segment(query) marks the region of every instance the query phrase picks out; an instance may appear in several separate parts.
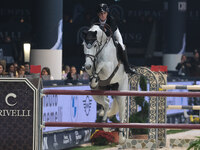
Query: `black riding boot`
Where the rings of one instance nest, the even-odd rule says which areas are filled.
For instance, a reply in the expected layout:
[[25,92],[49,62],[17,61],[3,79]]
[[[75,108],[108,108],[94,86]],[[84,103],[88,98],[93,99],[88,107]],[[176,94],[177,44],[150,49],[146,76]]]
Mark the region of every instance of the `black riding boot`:
[[135,74],[136,74],[136,71],[131,69],[128,62],[128,58],[126,50],[122,50],[122,61],[124,65],[125,71],[126,73]]
[[119,60],[121,60],[124,65],[125,72],[128,73],[132,74],[136,74],[135,68],[133,71],[130,67],[128,61],[127,51],[122,49],[121,45],[118,43],[116,43],[118,51],[117,54]]

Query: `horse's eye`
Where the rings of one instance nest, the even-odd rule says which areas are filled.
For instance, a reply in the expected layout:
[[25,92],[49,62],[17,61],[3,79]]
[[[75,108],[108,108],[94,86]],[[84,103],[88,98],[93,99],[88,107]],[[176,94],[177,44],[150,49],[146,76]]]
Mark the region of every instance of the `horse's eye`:
[[97,44],[96,45],[95,43],[94,48],[96,48]]

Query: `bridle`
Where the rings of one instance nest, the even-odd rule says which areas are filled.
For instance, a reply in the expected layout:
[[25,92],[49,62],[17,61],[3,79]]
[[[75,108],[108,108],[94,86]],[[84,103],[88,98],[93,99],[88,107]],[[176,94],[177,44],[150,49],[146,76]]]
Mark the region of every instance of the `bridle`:
[[94,79],[92,78],[97,78],[95,79],[99,80],[98,74],[96,72],[96,65],[97,65],[96,63],[98,59],[98,56],[102,51],[106,45],[107,44],[108,44],[111,38],[110,36],[108,37],[106,37],[106,41],[103,43],[102,44],[103,34],[104,34],[102,31],[101,40],[101,41],[96,40],[96,41],[93,42],[93,44],[86,44],[86,46],[89,50],[90,49],[97,43],[96,50],[96,54],[94,55],[89,54],[85,54],[85,56],[90,58],[93,64],[94,69],[92,71],[92,75],[90,75],[90,80]]

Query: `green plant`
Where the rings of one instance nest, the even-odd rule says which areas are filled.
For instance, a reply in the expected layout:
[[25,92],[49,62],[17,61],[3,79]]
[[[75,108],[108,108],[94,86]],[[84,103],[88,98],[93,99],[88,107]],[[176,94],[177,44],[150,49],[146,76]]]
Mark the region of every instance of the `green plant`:
[[106,145],[110,144],[114,142],[114,137],[112,133],[110,132],[106,132],[102,130],[97,130],[92,134],[91,139],[91,143],[94,145]]
[[[145,101],[144,97],[135,97],[136,104],[140,106],[141,107],[141,111],[131,114],[129,118],[129,122],[132,123],[144,123],[148,122],[148,111],[149,105],[147,101]],[[146,77],[141,76],[140,79],[139,84],[142,91],[147,91],[147,82],[145,78]],[[146,134],[148,133],[148,129],[130,129],[131,133],[134,134]]]
[[191,143],[189,147],[186,149],[189,150],[193,148],[195,150],[199,150],[200,148],[200,137],[197,137],[198,139]]

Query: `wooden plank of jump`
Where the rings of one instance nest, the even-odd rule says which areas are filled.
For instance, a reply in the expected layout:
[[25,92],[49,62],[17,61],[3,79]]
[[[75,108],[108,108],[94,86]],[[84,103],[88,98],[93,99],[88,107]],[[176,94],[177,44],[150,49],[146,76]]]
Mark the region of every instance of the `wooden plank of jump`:
[[200,110],[200,106],[189,106],[175,105],[169,105],[168,104],[167,109],[187,109],[196,110]]
[[110,128],[143,128],[159,128],[176,129],[200,129],[200,124],[162,124],[144,123],[100,123],[82,122],[46,122],[44,123],[45,127],[86,127],[101,128],[105,127]]
[[194,90],[200,90],[200,85],[161,85],[161,90],[165,90],[176,89],[181,89]]
[[112,91],[94,90],[41,90],[42,94],[51,95],[108,95],[125,96],[152,96],[169,97],[200,97],[200,92],[176,92],[158,91]]

